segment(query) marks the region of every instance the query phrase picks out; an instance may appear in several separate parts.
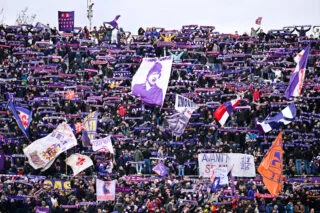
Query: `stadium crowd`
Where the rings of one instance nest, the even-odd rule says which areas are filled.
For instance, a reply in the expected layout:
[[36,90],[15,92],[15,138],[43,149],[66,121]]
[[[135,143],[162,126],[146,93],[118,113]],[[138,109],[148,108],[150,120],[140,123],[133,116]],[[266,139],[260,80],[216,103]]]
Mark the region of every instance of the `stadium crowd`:
[[[215,31],[213,26],[186,25],[179,30],[168,30],[161,28],[140,28],[137,35],[105,25],[90,31],[87,27],[77,28],[72,32],[59,32],[55,27],[23,25],[19,26],[0,26],[0,100],[1,104],[0,119],[0,148],[5,154],[4,169],[0,171],[0,212],[35,212],[35,207],[49,207],[51,212],[147,212],[151,213],[174,212],[190,213],[227,212],[305,213],[320,212],[320,188],[317,177],[320,172],[320,123],[319,82],[320,52],[319,27],[299,26],[265,32],[261,29],[252,28],[250,34],[223,34]],[[230,178],[230,184],[212,191],[210,180],[198,176],[198,153],[244,153],[254,155],[256,168],[281,129],[284,133],[284,161],[283,172],[285,176],[283,190],[278,197],[270,196],[259,175],[255,178]],[[170,56],[174,58],[168,88],[163,106],[149,106],[131,94],[131,80],[144,57]],[[60,155],[48,170],[42,172],[31,167],[23,153],[22,149],[32,142],[51,133],[63,120],[73,126],[78,142],[77,146]],[[289,104],[283,95],[292,72],[296,65],[293,59],[309,42],[311,46],[302,96],[296,98],[297,116],[290,124],[262,135],[257,129],[257,121],[263,121],[271,112],[278,112]],[[193,113],[182,136],[174,137],[166,128],[165,117],[174,113],[175,93],[190,98],[201,107]],[[91,148],[82,144],[81,122],[89,113],[99,111],[97,139],[111,134],[115,154],[93,152]],[[17,105],[33,111],[28,139],[23,135],[7,106],[9,98]],[[117,180],[116,200],[96,203],[95,187],[96,178],[104,180]],[[213,115],[215,109],[225,102],[239,96],[243,98],[239,107],[230,117],[224,127],[219,126]],[[66,165],[65,160],[71,153],[80,153],[90,156],[95,165],[73,177],[71,168]],[[164,162],[169,174],[165,177],[157,176],[151,169],[160,161]],[[69,182],[70,187],[47,186],[45,180]]]

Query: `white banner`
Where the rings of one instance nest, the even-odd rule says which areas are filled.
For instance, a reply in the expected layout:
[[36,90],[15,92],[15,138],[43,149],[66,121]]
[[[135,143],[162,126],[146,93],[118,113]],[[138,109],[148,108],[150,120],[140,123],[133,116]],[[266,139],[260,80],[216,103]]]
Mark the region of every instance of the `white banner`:
[[96,189],[97,201],[104,201],[115,200],[116,180],[110,181],[104,181],[97,179],[96,180]]
[[76,154],[72,154],[71,156],[66,159],[66,164],[70,166],[72,169],[75,177],[78,173],[79,173],[91,166],[93,165],[93,162],[90,157],[86,156],[87,155]]
[[77,141],[70,126],[66,123],[62,123],[51,133],[45,137],[37,140],[22,150],[28,159],[29,164],[35,169],[44,168],[49,163],[63,152],[77,145]]
[[93,151],[104,152],[108,152],[114,154],[114,151],[111,140],[111,135],[110,135],[106,137],[101,139],[92,140],[91,142]]
[[166,93],[171,72],[172,62],[172,57],[152,58],[144,58],[139,68],[135,74],[132,79],[132,94],[137,97],[139,97],[144,102],[148,104],[162,106]]
[[235,153],[232,153],[228,154],[230,161],[233,167],[232,170],[232,175],[235,177],[255,177],[256,175],[256,171],[255,167],[254,156],[245,154]]
[[193,112],[199,108],[200,107],[191,100],[180,95],[176,94],[175,107],[176,113],[170,116],[166,116],[166,120],[168,127],[168,128],[172,133],[175,136],[181,136],[183,133],[188,123],[191,116],[192,116]]
[[[220,173],[221,169],[219,168],[226,168],[228,173],[232,168],[232,175],[235,177],[256,177],[254,158],[252,155],[241,154],[237,153],[198,153],[199,172],[199,176],[204,177],[210,178],[213,170],[216,177],[217,169]],[[222,182],[222,178],[220,181]]]
[[[176,94],[175,97],[176,97],[175,102],[175,110],[181,113],[185,111],[186,108],[192,109],[193,111],[198,109],[200,107],[191,100],[185,97],[178,94]],[[191,115],[190,116],[191,118]]]

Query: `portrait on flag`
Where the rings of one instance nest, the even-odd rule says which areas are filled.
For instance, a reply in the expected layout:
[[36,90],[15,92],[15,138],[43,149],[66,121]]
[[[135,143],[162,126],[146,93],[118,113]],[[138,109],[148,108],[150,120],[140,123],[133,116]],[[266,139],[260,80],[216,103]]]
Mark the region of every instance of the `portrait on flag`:
[[157,105],[162,106],[167,89],[171,71],[172,63],[172,57],[163,57],[161,58],[144,58],[139,68],[135,74],[132,79],[132,93],[135,97],[139,97],[143,102],[152,105]]
[[104,201],[115,200],[116,182],[116,180],[108,181],[104,181],[97,179],[96,180],[96,191],[97,201]]

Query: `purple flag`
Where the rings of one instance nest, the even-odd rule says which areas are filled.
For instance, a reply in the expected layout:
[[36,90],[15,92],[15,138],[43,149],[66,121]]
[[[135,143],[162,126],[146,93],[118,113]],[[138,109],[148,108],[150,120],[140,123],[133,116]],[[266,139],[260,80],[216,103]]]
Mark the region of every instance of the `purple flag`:
[[153,169],[153,171],[157,174],[161,176],[166,176],[168,173],[167,169],[163,163],[164,162],[161,162],[157,164]]
[[210,190],[210,193],[213,193],[217,190],[221,188],[220,183],[220,177],[215,177]]
[[152,58],[144,58],[139,68],[135,74],[132,79],[132,95],[136,96],[142,101],[147,104],[152,105],[157,105],[162,106],[167,89],[171,71],[172,63],[172,57]]
[[3,150],[0,150],[0,170],[3,170],[4,168],[5,156]]
[[286,100],[293,96],[294,97],[300,96],[301,94],[303,84],[305,75],[306,67],[310,50],[310,43],[306,48],[299,53],[294,59],[297,64],[295,69],[290,78],[289,86],[288,87],[285,93]]
[[99,112],[97,111],[90,113],[84,120],[82,124],[83,128],[82,134],[82,138],[83,146],[91,146],[90,141],[94,140],[96,135],[97,125]]
[[113,21],[109,22],[104,22],[110,25],[114,28],[118,29],[118,25],[117,21],[120,17],[120,15],[117,15],[114,19]]
[[59,31],[65,31],[70,32],[74,30],[74,11],[58,11],[58,17],[59,27]]
[[35,212],[36,213],[49,213],[49,211],[50,213],[49,208],[45,207],[41,207],[37,206]]

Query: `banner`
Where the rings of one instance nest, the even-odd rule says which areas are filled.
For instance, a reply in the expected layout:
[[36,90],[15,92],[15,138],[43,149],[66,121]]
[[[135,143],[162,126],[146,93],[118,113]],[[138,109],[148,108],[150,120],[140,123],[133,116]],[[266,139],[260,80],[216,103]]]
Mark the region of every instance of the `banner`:
[[199,171],[199,176],[204,177],[210,178],[214,170],[214,177],[220,177],[220,184],[225,184],[228,180],[227,175],[232,168],[231,174],[235,177],[256,177],[254,158],[252,155],[241,154],[237,153],[201,153],[198,155]]
[[47,179],[48,180],[44,180],[43,184],[45,189],[46,188],[50,188],[62,190],[66,190],[71,189],[71,183],[70,181],[58,180],[53,180]]
[[61,11],[58,11],[58,15],[59,31],[65,31],[70,32],[74,30],[74,11],[69,11],[65,12]]
[[32,112],[24,108],[20,107],[15,107],[14,103],[11,100],[8,104],[8,107],[13,114],[13,116],[22,132],[26,135],[27,139],[29,135],[28,131],[29,127],[29,126],[32,120]]
[[115,200],[116,180],[108,181],[104,181],[97,179],[96,180],[96,189],[97,201],[104,201]]
[[37,206],[35,210],[35,213],[49,213],[50,212],[49,208],[45,207],[41,207]]
[[232,168],[231,172],[232,176],[237,177],[255,177],[256,175],[255,164],[254,157],[255,156],[251,155],[236,153],[229,153],[228,156],[230,161],[230,165],[234,167]]
[[175,102],[175,110],[179,112],[184,112],[186,108],[190,108],[195,110],[199,108],[200,107],[191,100],[181,95],[177,94],[174,96],[176,97]]
[[72,169],[75,177],[78,173],[79,173],[91,166],[93,165],[93,162],[90,157],[86,156],[87,155],[76,154],[72,154],[71,156],[66,159],[66,164],[70,166]]
[[93,140],[91,142],[93,151],[104,152],[108,152],[114,154],[114,152],[111,140],[111,135],[110,135],[106,137],[101,139]]
[[4,170],[5,156],[4,151],[2,150],[0,150],[0,171],[3,170]]
[[29,164],[35,169],[43,168],[54,160],[58,156],[63,152],[77,145],[77,141],[70,126],[66,123],[62,123],[51,133],[45,137],[35,141],[22,150],[28,159]]
[[166,125],[170,131],[171,131],[174,136],[181,136],[183,133],[186,127],[193,112],[199,108],[200,107],[191,100],[180,95],[176,94],[175,107],[176,113],[170,116],[166,116]]
[[172,57],[164,57],[160,58],[144,58],[139,68],[135,74],[132,79],[132,95],[140,99],[145,103],[152,105],[157,105],[162,106],[166,93],[171,72],[172,62]]
[[82,138],[83,146],[91,146],[90,141],[94,140],[96,135],[97,125],[99,112],[95,111],[95,112],[90,113],[84,120],[82,124],[83,124],[83,131]]

